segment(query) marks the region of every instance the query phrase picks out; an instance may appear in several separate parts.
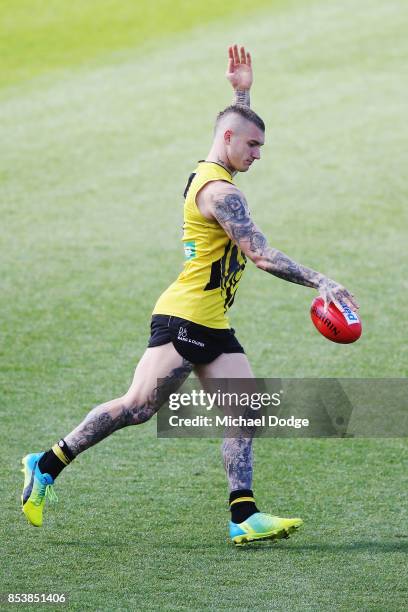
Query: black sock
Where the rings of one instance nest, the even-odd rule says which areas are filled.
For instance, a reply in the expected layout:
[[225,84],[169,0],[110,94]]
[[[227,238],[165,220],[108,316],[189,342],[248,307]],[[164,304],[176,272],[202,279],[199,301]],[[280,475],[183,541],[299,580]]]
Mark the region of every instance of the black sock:
[[244,489],[240,490],[231,491],[229,500],[231,515],[231,521],[238,524],[248,519],[250,516],[259,511],[256,506],[252,490]]
[[61,439],[58,444],[56,444],[48,451],[46,451],[40,460],[38,466],[41,472],[50,474],[54,480],[60,473],[74,458],[74,456],[66,444],[64,440]]

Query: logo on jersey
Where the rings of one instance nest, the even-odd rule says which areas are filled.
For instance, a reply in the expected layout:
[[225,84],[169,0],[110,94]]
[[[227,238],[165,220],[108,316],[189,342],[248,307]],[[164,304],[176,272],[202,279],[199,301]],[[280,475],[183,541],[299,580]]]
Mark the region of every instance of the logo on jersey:
[[224,313],[232,306],[237,288],[246,264],[246,258],[244,254],[237,246],[232,244],[231,239],[227,244],[223,256],[218,260],[213,262],[211,269],[210,280],[204,288],[205,291],[212,290],[217,288],[221,288],[221,296],[224,301]]
[[187,241],[185,242],[184,243],[184,249],[185,257],[188,261],[196,257],[196,246],[195,241]]

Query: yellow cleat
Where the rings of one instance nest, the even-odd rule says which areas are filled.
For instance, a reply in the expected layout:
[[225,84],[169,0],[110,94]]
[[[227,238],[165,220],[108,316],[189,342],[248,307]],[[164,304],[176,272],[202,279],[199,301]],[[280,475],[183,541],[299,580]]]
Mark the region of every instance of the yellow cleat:
[[303,520],[299,518],[282,518],[264,513],[256,512],[245,521],[239,524],[230,522],[230,536],[233,543],[237,546],[242,546],[251,542],[267,540],[275,540],[289,537],[289,535],[293,533],[303,524]]
[[38,527],[42,526],[43,520],[43,510],[46,499],[53,501],[57,501],[57,497],[53,489],[54,481],[50,474],[46,473],[42,474],[38,466],[38,462],[44,453],[34,453],[25,456],[22,460],[23,467],[22,471],[25,477],[23,492],[21,497],[22,503],[22,510],[29,522],[34,526]]

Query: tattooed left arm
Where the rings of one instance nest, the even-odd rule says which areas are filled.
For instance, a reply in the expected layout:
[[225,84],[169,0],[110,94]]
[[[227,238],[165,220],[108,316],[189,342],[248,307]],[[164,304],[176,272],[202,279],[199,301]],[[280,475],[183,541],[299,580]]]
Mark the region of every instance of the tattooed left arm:
[[226,185],[213,195],[211,210],[215,218],[227,234],[254,263],[259,268],[277,277],[290,282],[317,289],[327,303],[333,301],[338,304],[341,300],[354,310],[359,307],[353,296],[343,286],[314,270],[297,263],[281,251],[268,245],[267,240],[260,228],[252,221],[246,200],[242,192],[232,185]]

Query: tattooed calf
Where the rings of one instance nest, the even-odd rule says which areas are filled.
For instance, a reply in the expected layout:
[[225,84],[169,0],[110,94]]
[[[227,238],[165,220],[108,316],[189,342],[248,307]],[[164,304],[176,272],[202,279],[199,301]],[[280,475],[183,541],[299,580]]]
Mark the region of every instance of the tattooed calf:
[[225,438],[222,445],[222,452],[224,465],[229,484],[230,490],[247,489],[252,489],[253,458],[252,447],[252,438],[241,438]]
[[127,399],[126,396],[111,401],[98,406],[89,412],[84,421],[65,438],[67,445],[75,456],[104,439],[114,432],[122,428],[143,423],[150,419],[159,409],[168,398],[171,393],[178,389],[191,372],[193,367],[191,363],[184,359],[182,365],[172,370],[169,375],[160,380],[159,384],[142,400],[138,398],[136,391],[132,398]]

